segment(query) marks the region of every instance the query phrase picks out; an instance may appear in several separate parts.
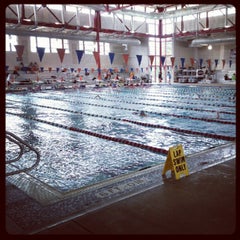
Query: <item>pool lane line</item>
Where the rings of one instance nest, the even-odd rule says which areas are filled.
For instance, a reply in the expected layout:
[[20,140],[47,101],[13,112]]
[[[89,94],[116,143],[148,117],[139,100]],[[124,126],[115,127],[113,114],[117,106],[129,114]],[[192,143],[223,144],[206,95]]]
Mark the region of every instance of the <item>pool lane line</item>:
[[[171,102],[175,103],[179,103],[179,101],[175,100],[168,100],[152,98],[146,98],[136,97],[128,96],[124,96],[124,98],[131,98],[143,100],[156,101]],[[211,103],[203,103],[203,102],[200,104],[207,106],[225,107],[234,108],[237,106],[233,105],[235,106],[229,105],[218,104],[216,103],[217,104]],[[197,104],[199,103],[193,102],[189,102],[189,101],[187,102],[180,102],[183,104]],[[100,92],[101,95],[106,96],[108,97],[109,95],[102,92]],[[201,100],[203,99],[195,98],[189,98],[192,100]],[[95,94],[97,93],[89,92],[85,93],[84,91],[84,94]],[[115,96],[116,95],[111,95],[113,96],[109,96],[114,98]],[[152,96],[156,96],[160,97],[158,95],[154,95]],[[147,95],[150,96],[152,95]],[[73,96],[76,97],[78,96]],[[117,97],[119,97],[118,95]]]
[[168,150],[147,145],[135,142],[122,138],[118,138],[102,134],[74,127],[68,126],[61,124],[56,123],[44,120],[39,119],[25,114],[19,114],[10,112],[6,112],[7,114],[11,114],[17,116],[40,122],[51,125],[57,127],[65,129],[72,131],[81,133],[96,137],[107,140],[117,142],[135,147],[137,147],[146,150],[156,153],[160,154],[167,155],[168,151]]
[[[219,120],[219,119],[200,118],[187,116],[172,114],[155,112],[151,111],[143,110],[147,113],[151,114],[155,114],[165,116],[170,116],[178,118],[182,118],[196,120],[204,121],[209,122],[214,122],[224,124],[228,124],[233,125],[237,124],[235,122]],[[124,108],[113,106],[109,106],[97,104],[93,104],[87,103],[79,102],[68,100],[64,100],[65,101],[76,104],[77,103],[91,105],[100,107],[104,107],[117,109],[124,110],[132,111],[136,111],[140,112],[140,110],[136,109]],[[43,107],[50,108],[58,110],[67,111],[74,113],[79,113],[84,114],[81,112],[71,110],[61,109],[62,108],[47,107],[43,105],[39,105],[38,106]],[[53,99],[49,98],[50,100],[57,101],[63,101],[63,100]],[[7,99],[10,101],[18,102],[22,103],[21,101],[11,100]],[[91,114],[84,113],[87,115],[90,115],[91,117]],[[33,105],[37,105],[38,104],[31,104]],[[42,98],[45,99],[49,99],[47,98]],[[116,120],[116,118],[113,119]],[[99,116],[101,115],[96,115]],[[101,116],[104,117],[106,116]],[[28,102],[27,104],[29,104]]]
[[[190,108],[185,107],[177,106],[166,105],[156,104],[134,102],[129,101],[117,100],[108,99],[100,98],[100,100],[113,102],[117,102],[117,103],[121,102],[129,104],[134,104],[150,106],[158,107],[169,108],[174,108],[178,109],[191,111],[204,112],[208,112],[217,113],[217,111],[215,110],[206,109],[192,108],[188,107]],[[233,112],[219,111],[219,113],[226,114],[235,115],[237,114]],[[96,99],[91,97],[86,96],[81,96],[81,97],[89,99]]]
[[[102,115],[86,113],[81,112],[77,111],[54,107],[41,105],[37,104],[32,104],[31,102],[31,105],[46,108],[51,109],[68,112],[73,113],[75,113],[89,116],[96,117],[104,118],[112,120],[127,122],[134,124],[143,126],[148,127],[155,128],[159,128],[173,131],[178,132],[189,134],[202,136],[205,137],[219,139],[229,141],[234,141],[237,139],[234,137],[226,136],[222,135],[206,133],[198,132],[199,131],[186,130],[178,128],[174,128],[161,125],[157,124],[146,123],[137,121],[135,121],[123,118],[124,119],[114,117],[110,117]],[[16,101],[14,102],[18,102],[22,103],[20,101]]]

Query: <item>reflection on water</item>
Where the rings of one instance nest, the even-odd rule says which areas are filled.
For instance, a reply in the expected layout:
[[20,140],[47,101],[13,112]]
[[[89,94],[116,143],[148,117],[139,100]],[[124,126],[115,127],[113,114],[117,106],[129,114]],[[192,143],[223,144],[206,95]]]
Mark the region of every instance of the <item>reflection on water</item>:
[[[211,133],[228,136],[235,136],[235,125],[225,124],[160,115],[161,113],[176,114],[184,116],[192,116],[204,118],[214,118],[215,113],[204,111],[204,109],[235,112],[235,103],[226,100],[235,93],[235,88],[199,87],[176,87],[163,85],[148,88],[124,89],[116,91],[105,89],[98,90],[99,99],[94,98],[96,93],[91,89],[63,92],[47,92],[31,93],[22,95],[7,94],[6,99],[6,111],[15,113],[24,114],[48,121],[91,131],[114,137],[127,139],[134,142],[165,149],[177,144],[182,144],[186,155],[226,143],[226,141],[189,134],[183,134],[173,131],[137,125],[119,120],[124,118],[136,121],[207,133]],[[42,158],[38,167],[29,173],[41,181],[54,187],[61,191],[68,191],[150,166],[165,162],[166,156],[154,153],[127,145],[102,139],[84,134],[74,132],[10,114],[6,114],[6,130],[14,133],[39,150]],[[15,151],[19,151],[18,147],[6,144],[6,157],[13,156]],[[234,123],[236,115],[225,113],[220,116]],[[131,112],[142,110],[147,111],[147,117],[141,117]],[[192,107],[199,108],[199,111],[191,111],[186,108]],[[196,93],[202,94],[202,100],[196,98]],[[184,109],[175,108],[182,104]],[[228,105],[227,110],[225,106],[218,107],[222,104]],[[156,106],[164,104],[169,107]],[[53,108],[62,108],[60,110]],[[20,164],[24,164],[21,160]]]

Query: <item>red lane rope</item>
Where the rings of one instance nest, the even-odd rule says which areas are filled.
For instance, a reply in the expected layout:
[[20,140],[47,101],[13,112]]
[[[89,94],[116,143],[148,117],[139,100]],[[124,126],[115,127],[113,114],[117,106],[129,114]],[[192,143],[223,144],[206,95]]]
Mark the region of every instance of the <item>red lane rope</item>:
[[[90,116],[97,117],[107,118],[108,119],[122,121],[147,127],[158,128],[179,132],[196,135],[200,135],[200,136],[212,138],[225,140],[228,141],[235,141],[236,138],[234,137],[227,136],[215,134],[205,133],[200,132],[196,131],[182,129],[178,128],[174,128],[161,125],[157,124],[146,123],[127,119],[116,118],[100,115],[86,113],[70,110],[59,108],[47,106],[36,104],[31,103],[31,105],[47,108],[74,113],[77,113]],[[21,103],[21,101],[17,101],[13,100],[12,101]]]
[[[174,114],[162,113],[150,111],[144,111],[151,114],[156,114],[164,116],[170,116],[178,118],[182,118],[196,120],[211,122],[214,122],[224,124],[229,124],[233,125],[237,124],[235,122],[219,120],[220,119],[218,119],[200,118],[188,116],[178,115]],[[111,106],[96,104],[86,103],[77,101],[65,100],[65,99],[63,100],[71,103],[85,104],[94,106],[105,107],[117,109],[127,110],[134,111],[139,111],[139,110],[128,108],[119,107],[115,106]],[[45,99],[49,99],[55,101],[62,101],[62,100],[49,98],[43,97],[41,97],[37,96],[37,98]],[[15,100],[10,100],[13,101]]]
[[104,139],[111,141],[118,142],[124,144],[126,144],[131,146],[136,147],[150,151],[161,154],[167,155],[168,151],[168,150],[151,146],[135,142],[126,139],[120,138],[118,138],[102,134],[86,130],[74,127],[68,126],[61,124],[56,123],[44,120],[39,119],[29,116],[25,114],[20,114],[9,112],[5,112],[8,114],[10,114],[22,117],[44,123],[54,126],[66,129],[71,131],[78,132],[96,137]]

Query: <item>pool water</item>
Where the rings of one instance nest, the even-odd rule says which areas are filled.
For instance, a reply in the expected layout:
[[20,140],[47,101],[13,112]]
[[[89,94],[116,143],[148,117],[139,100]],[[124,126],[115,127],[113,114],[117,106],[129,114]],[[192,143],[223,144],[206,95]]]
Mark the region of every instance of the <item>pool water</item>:
[[[182,144],[186,155],[188,155],[225,144],[229,141],[220,138],[206,136],[210,134],[231,137],[235,137],[236,107],[233,98],[236,91],[234,87],[160,85],[154,85],[147,87],[123,88],[90,88],[74,90],[31,92],[6,95],[6,130],[13,133],[21,138],[40,152],[41,160],[38,166],[27,173],[42,182],[62,192],[67,192],[94,184],[99,182],[163,163],[166,159],[166,155],[131,145],[118,142],[71,130],[71,128],[62,128],[61,125],[96,133],[118,139],[124,139],[132,143],[139,143],[143,145],[162,149],[167,151],[171,146]],[[20,160],[7,167],[6,172],[15,168],[24,168],[32,164],[32,154],[24,154]],[[6,159],[12,159],[19,150],[18,147],[6,140]],[[177,131],[182,130],[203,133],[201,134],[193,134]],[[143,117],[139,115],[140,110],[144,110],[147,116]]]

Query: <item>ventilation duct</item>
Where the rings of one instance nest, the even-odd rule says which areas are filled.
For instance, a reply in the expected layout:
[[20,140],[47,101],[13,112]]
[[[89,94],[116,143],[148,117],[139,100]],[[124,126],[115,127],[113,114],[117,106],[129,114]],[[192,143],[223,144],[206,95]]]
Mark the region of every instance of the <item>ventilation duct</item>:
[[226,38],[201,38],[192,40],[191,45],[190,43],[189,47],[200,47],[204,45],[212,44],[229,43],[234,43],[236,41],[236,37],[228,37]]
[[[32,36],[43,37],[56,38],[73,40],[77,40],[96,41],[96,37],[95,36],[77,35],[67,33],[67,34],[60,33],[56,32],[35,32],[26,30],[12,29],[6,29],[6,34],[18,35],[23,36]],[[133,38],[122,38],[100,37],[100,41],[104,42],[120,44],[135,45],[139,46],[140,44],[141,46],[141,42],[139,39]]]

